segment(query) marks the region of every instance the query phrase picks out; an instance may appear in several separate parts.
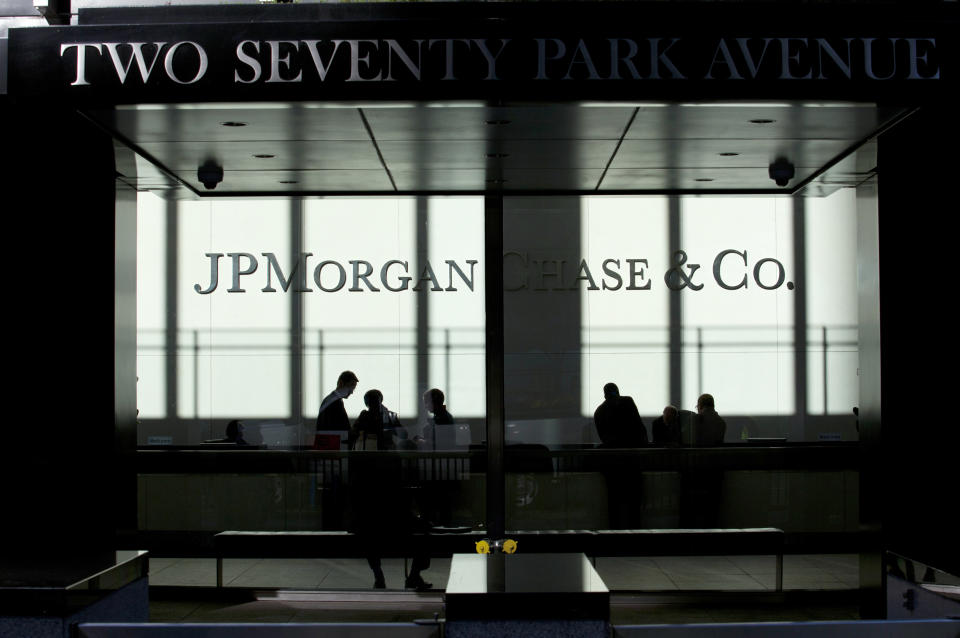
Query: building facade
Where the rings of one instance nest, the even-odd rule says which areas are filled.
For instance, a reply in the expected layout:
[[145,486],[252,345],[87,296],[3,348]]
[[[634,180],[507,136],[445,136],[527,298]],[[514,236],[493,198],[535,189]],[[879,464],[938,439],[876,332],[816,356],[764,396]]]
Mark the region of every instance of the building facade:
[[[949,349],[934,335],[949,307],[950,264],[930,236],[951,213],[952,144],[958,139],[949,101],[958,67],[955,5],[671,3],[479,4],[131,6],[82,6],[65,24],[9,29],[6,41],[7,210],[26,220],[30,240],[15,242],[13,263],[28,266],[21,327],[28,337],[15,358],[15,426],[12,518],[18,546],[53,547],[70,555],[95,547],[204,548],[211,534],[226,529],[350,529],[348,451],[315,449],[317,411],[343,369],[358,373],[359,391],[345,403],[351,422],[363,411],[363,393],[376,387],[405,428],[390,453],[408,459],[407,485],[428,496],[417,507],[435,524],[484,530],[496,539],[511,530],[719,527],[781,527],[794,551],[859,552],[864,615],[883,615],[884,552],[891,551],[958,573],[949,491],[954,433],[948,405],[926,405],[950,394]],[[652,422],[668,404],[692,412],[700,394],[711,393],[727,426],[721,441],[699,447],[691,428],[678,448],[607,449],[593,421],[608,381],[633,398],[653,443]],[[454,423],[440,447],[421,395],[442,388]],[[244,422],[248,451],[209,447],[233,418]]]

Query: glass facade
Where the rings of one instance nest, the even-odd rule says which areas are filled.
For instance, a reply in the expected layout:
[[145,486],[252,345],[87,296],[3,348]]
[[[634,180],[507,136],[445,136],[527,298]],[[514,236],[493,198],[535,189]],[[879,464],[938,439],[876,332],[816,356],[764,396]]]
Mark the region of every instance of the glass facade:
[[[777,526],[788,532],[850,531],[857,525],[856,471],[842,465],[782,468],[757,459],[755,441],[795,444],[857,440],[852,407],[857,404],[856,201],[851,189],[820,199],[760,197],[508,197],[503,200],[505,491],[507,530]],[[249,199],[175,202],[141,192],[138,202],[138,438],[141,449],[193,447],[222,452],[229,421],[240,420],[247,451],[287,455],[283,464],[236,460],[214,470],[142,471],[139,477],[141,530],[351,529],[350,432],[316,430],[317,411],[345,369],[359,376],[357,391],[343,400],[348,419],[355,427],[369,390],[380,390],[391,434],[377,445],[378,454],[401,457],[402,469],[381,469],[416,497],[414,512],[434,525],[483,529],[485,518],[486,455],[484,205],[479,197]],[[710,392],[726,424],[723,447],[743,447],[752,457],[694,456],[656,440],[652,422],[671,404],[688,423],[701,393]],[[634,400],[645,427],[646,450],[603,444],[593,417],[610,382]],[[442,389],[448,419],[426,409],[423,394],[433,388]]]
[[[742,465],[724,458],[678,456],[656,439],[653,421],[672,403],[689,420],[702,393],[711,393],[726,424],[724,447],[857,440],[853,408],[857,403],[856,200],[852,189],[821,199],[745,197],[658,197],[508,198],[504,200],[505,412],[507,468],[507,529],[576,529],[776,526],[791,532],[848,531],[857,528],[856,473],[845,469],[785,471]],[[593,414],[605,401],[605,385],[612,382],[635,403],[653,449],[626,455],[602,440]],[[834,398],[825,411],[821,398],[825,391]],[[808,217],[814,232],[803,231]]]
[[[775,526],[785,531],[791,551],[859,551],[860,591],[873,607],[882,598],[883,548],[950,565],[949,524],[937,490],[917,488],[911,473],[938,485],[944,476],[942,419],[917,420],[905,397],[918,396],[925,345],[915,301],[933,297],[933,277],[903,279],[903,246],[919,245],[930,228],[914,219],[918,192],[930,210],[948,201],[945,151],[924,141],[957,137],[943,103],[955,50],[944,46],[948,12],[926,12],[908,25],[884,13],[863,32],[857,12],[788,7],[798,38],[767,33],[777,15],[724,9],[674,33],[633,40],[603,41],[644,8],[602,8],[586,39],[574,39],[576,16],[550,19],[547,32],[529,38],[526,9],[489,29],[483,7],[454,30],[476,31],[471,64],[452,64],[455,45],[421,47],[415,36],[444,13],[414,12],[401,34],[379,40],[380,59],[342,56],[327,82],[312,39],[305,11],[252,28],[252,8],[200,22],[192,12],[88,11],[72,21],[97,38],[77,45],[75,28],[10,30],[8,120],[48,124],[12,128],[11,146],[26,153],[7,181],[41,196],[35,217],[55,220],[54,247],[84,246],[90,273],[107,273],[113,254],[113,306],[109,286],[85,286],[77,369],[56,394],[85,409],[79,427],[27,427],[42,476],[14,509],[18,536],[36,546],[60,542],[65,522],[85,520],[66,553],[133,541],[161,556],[176,547],[209,557],[214,533],[224,530],[363,530],[356,522],[364,488],[388,484],[385,510],[441,527],[503,532]],[[596,413],[617,393],[631,398],[647,444],[608,441]],[[347,37],[359,17],[378,38],[389,16],[350,12],[323,24],[321,36]],[[702,393],[711,392],[724,425],[718,441],[697,441]],[[604,580],[629,590],[636,561],[599,555]],[[231,64],[248,65],[240,38],[257,45],[263,81],[230,80]],[[317,428],[317,415],[336,388],[345,405],[342,424]],[[34,170],[46,152],[70,168],[52,190]],[[666,406],[678,407],[679,440],[660,441],[656,424]],[[155,33],[144,47],[165,65],[143,66],[130,30]],[[209,76],[181,82],[185,53],[197,54]],[[113,378],[89,367],[113,346]],[[535,75],[517,82],[513,61],[539,62]],[[263,170],[278,149],[292,156],[283,168]],[[496,58],[481,36],[501,36],[499,77]],[[687,23],[665,5],[657,23]],[[357,387],[338,388],[344,370],[358,374]],[[638,69],[618,44],[651,44],[636,48]],[[321,77],[293,86],[300,67]],[[223,173],[216,193],[203,170]],[[819,33],[826,17],[837,17],[831,35]],[[884,173],[884,198],[877,200],[876,179]],[[763,57],[768,39],[782,54]],[[796,176],[781,189],[786,164]]]
[[[416,435],[426,423],[420,396],[431,387],[445,388],[447,403],[481,439],[485,411],[483,273],[477,266],[482,251],[483,209],[478,198],[248,199],[169,203],[145,192],[138,201],[138,370],[139,444],[192,445],[223,436],[223,429],[231,419],[243,419],[247,443],[272,449],[312,446],[317,409],[343,369],[357,371],[362,389],[380,388],[388,405]],[[353,398],[352,415],[362,409],[362,392]]]

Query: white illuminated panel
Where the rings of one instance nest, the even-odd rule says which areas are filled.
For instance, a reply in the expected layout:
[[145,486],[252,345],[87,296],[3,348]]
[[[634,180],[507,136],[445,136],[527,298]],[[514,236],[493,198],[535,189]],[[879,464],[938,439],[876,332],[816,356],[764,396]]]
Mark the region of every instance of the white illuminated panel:
[[[311,276],[310,286],[312,292],[304,294],[304,386],[303,409],[308,418],[316,413],[323,397],[335,388],[337,376],[344,370],[354,371],[360,379],[357,395],[344,402],[348,415],[354,420],[364,408],[362,394],[373,387],[383,392],[385,405],[407,419],[417,414],[420,405],[416,400],[416,293],[410,289],[391,293],[385,286],[402,287],[401,277],[411,275],[410,288],[416,284],[416,201],[408,198],[307,199],[304,203],[303,233],[305,250],[312,253],[310,273],[324,261],[336,262],[344,268],[346,280],[342,288],[329,293],[321,290]],[[329,290],[337,289],[340,270],[332,264],[321,269],[321,284]],[[352,261],[365,261],[371,265],[372,273],[366,281],[355,279]],[[381,268],[391,260],[408,261],[407,273],[400,264],[388,269],[386,285],[381,279]],[[367,269],[358,265],[360,275]]]
[[857,372],[859,358],[858,343],[857,238],[856,196],[854,189],[843,189],[826,198],[808,198],[806,207],[807,315],[807,334],[808,412],[812,414],[835,414],[849,416],[859,400]]
[[[266,286],[267,264],[262,252],[272,252],[279,256],[290,256],[290,201],[246,199],[179,203],[178,216],[178,348],[177,367],[178,389],[177,416],[199,418],[289,417],[290,303],[288,297],[280,292],[269,294],[260,292]],[[234,269],[229,253],[250,253],[258,262],[254,273],[238,277],[239,288],[245,292],[232,292]],[[208,288],[211,277],[209,253],[220,253],[218,288],[209,294],[199,294],[194,287]],[[253,266],[248,258],[239,258],[240,271]],[[223,436],[217,431],[210,436]]]
[[[591,417],[597,405],[603,401],[602,387],[608,382],[617,383],[622,394],[633,397],[641,414],[658,414],[669,399],[669,292],[663,284],[661,268],[667,262],[668,200],[664,197],[588,197],[581,201],[581,252],[596,280],[598,290],[589,290],[587,281],[580,284],[582,327],[582,414]],[[644,274],[630,281],[630,259],[646,260],[646,264],[634,263],[634,272]],[[604,272],[605,268],[618,274],[622,282]]]
[[162,418],[166,415],[165,382],[165,334],[166,318],[165,287],[166,201],[150,193],[139,193],[137,208],[137,374],[137,406],[140,418]]
[[[692,409],[700,393],[713,393],[720,414],[761,415],[788,415],[795,409],[793,323],[795,288],[790,289],[797,276],[793,267],[792,246],[792,202],[787,198],[732,197],[686,197],[681,201],[682,245],[688,259],[682,267],[689,276],[692,264],[699,264],[699,269],[692,277],[695,284],[704,286],[699,291],[688,287],[680,291],[683,305],[683,380],[685,408]],[[761,284],[772,288],[780,278],[776,262],[766,261],[755,278],[755,267],[763,259],[777,260],[783,266],[784,282],[774,290],[764,289]],[[714,261],[726,250],[737,250],[739,254],[729,253],[721,260],[719,278],[714,273]],[[723,288],[720,283],[737,288],[732,290]]]
[[[447,406],[455,418],[482,416],[486,413],[485,281],[484,276],[484,207],[482,198],[435,197],[428,200],[428,241],[430,262],[444,273],[436,272],[446,287],[451,282],[456,291],[431,294],[428,299],[430,339],[429,385],[445,392]],[[451,275],[447,260],[455,260],[473,285],[472,291],[456,271]],[[476,260],[472,272],[467,260]]]

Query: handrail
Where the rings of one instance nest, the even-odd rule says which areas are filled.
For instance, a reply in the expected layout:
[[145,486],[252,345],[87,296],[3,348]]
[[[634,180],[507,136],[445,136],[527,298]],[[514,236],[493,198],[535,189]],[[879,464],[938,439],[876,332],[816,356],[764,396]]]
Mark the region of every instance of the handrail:
[[[570,449],[506,449],[507,472],[528,470],[511,469],[512,463],[542,459],[550,463],[554,473],[577,471],[600,472],[606,462],[613,461],[635,462],[637,471],[682,471],[692,469],[749,470],[858,470],[860,463],[859,444],[838,442],[827,444],[779,444],[773,447],[745,444],[706,448]],[[352,458],[394,458],[407,463],[452,463],[474,465],[466,471],[482,472],[486,458],[486,449],[438,451],[336,451],[257,449],[205,449],[197,448],[141,449],[133,453],[133,461],[138,473],[213,473],[226,471],[246,474],[310,472],[316,464],[334,463],[339,464]]]

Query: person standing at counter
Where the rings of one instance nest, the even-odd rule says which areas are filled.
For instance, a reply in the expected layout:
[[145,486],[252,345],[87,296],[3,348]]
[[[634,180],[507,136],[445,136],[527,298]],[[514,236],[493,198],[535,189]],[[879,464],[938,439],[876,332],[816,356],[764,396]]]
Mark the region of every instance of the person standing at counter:
[[[713,528],[721,526],[721,522],[724,470],[698,466],[694,464],[692,468],[681,473],[680,524],[682,528]],[[698,397],[696,408],[698,413],[691,419],[693,428],[691,440],[693,446],[704,447],[715,447],[723,444],[726,431],[726,422],[716,413],[714,397],[709,394],[703,394]]]
[[[615,529],[629,529],[641,526],[641,514],[643,510],[643,483],[634,458],[620,454],[604,455],[600,472],[606,482],[609,527]],[[617,385],[611,382],[604,385],[604,400],[596,410],[594,416],[594,423],[603,448],[636,448],[646,446],[648,440],[646,430],[634,400],[628,396],[621,396]]]
[[694,421],[695,429],[693,442],[695,446],[718,446],[723,444],[726,431],[726,424],[716,411],[714,397],[709,394],[701,394],[697,402],[697,415]]
[[[422,398],[424,407],[430,416],[428,423],[424,427],[422,436],[418,441],[425,449],[432,450],[454,448],[453,431],[447,433],[451,436],[443,437],[437,429],[448,425],[451,429],[454,424],[454,419],[444,404],[445,396],[441,389],[434,388],[425,392]],[[441,442],[438,447],[438,434],[441,439],[446,438],[451,440]]]
[[603,389],[605,399],[595,411],[594,420],[598,435],[605,447],[631,448],[646,446],[648,439],[645,427],[632,397],[626,396],[621,396],[617,385],[611,382],[606,384]]
[[679,413],[676,407],[672,405],[669,405],[664,408],[662,415],[654,420],[652,424],[653,445],[656,447],[679,447],[681,442]]
[[400,447],[400,442],[405,441],[407,437],[406,429],[399,421],[397,414],[386,407],[383,403],[383,396],[381,391],[377,389],[370,389],[364,396],[364,403],[368,409],[361,412],[358,418],[351,429],[348,441],[350,450],[391,450]]

